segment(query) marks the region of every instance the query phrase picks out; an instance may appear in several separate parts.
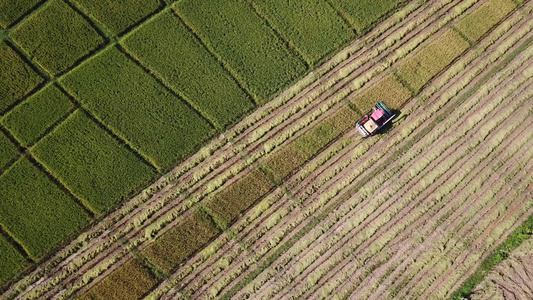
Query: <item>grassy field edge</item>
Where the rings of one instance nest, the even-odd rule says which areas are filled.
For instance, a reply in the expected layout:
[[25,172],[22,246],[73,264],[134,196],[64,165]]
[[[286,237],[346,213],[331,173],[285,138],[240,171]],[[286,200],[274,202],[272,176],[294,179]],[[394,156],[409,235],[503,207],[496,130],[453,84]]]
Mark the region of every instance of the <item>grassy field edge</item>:
[[[533,214],[521,225],[489,256],[484,260],[474,274],[473,273],[449,299],[458,300],[465,298],[470,299],[469,295],[471,294],[473,288],[483,280],[497,265],[508,257],[511,251],[518,247],[523,242],[533,235]],[[502,68],[505,65],[525,49],[533,43],[533,38],[530,38],[517,49],[506,57],[496,69]]]

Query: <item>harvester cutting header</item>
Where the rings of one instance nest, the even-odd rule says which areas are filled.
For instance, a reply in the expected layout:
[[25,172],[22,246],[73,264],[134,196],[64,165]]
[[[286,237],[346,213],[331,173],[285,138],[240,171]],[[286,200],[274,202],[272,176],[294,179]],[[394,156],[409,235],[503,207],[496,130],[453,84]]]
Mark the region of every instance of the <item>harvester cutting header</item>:
[[357,122],[357,128],[360,133],[364,137],[370,136],[375,134],[384,126],[390,122],[395,116],[385,105],[383,102],[379,102],[363,117]]

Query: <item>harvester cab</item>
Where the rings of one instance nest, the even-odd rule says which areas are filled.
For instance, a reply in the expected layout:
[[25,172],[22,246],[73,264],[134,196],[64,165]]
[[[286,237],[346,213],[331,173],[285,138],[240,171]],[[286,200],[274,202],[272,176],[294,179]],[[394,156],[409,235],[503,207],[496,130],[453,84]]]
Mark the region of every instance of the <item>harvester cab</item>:
[[379,102],[362,118],[357,122],[357,128],[361,135],[364,137],[370,136],[375,134],[384,126],[390,122],[395,116],[385,105],[383,102]]

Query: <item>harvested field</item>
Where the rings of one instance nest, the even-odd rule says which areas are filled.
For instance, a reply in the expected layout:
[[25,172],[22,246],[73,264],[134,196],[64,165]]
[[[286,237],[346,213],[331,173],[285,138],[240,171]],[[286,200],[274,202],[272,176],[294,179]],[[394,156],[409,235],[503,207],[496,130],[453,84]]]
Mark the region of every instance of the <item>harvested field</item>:
[[[528,128],[533,125],[533,4],[529,1],[476,32],[481,36],[475,41],[469,40],[457,23],[497,0],[461,1],[410,2],[357,41],[197,152],[140,194],[125,203],[7,290],[4,297],[30,299],[83,297],[169,299],[286,298],[447,299],[511,233],[533,213],[530,205],[533,162],[533,134]],[[85,88],[84,82],[93,68],[101,74],[117,71],[107,66],[129,57],[121,47],[111,49],[70,72],[60,84],[83,101],[74,114],[80,120],[86,105],[99,116],[123,111],[105,104],[105,95]],[[240,59],[258,59],[249,53],[233,54],[224,47],[231,38],[211,46],[217,27],[197,23],[202,12],[186,1],[175,4],[176,16],[201,39],[221,64],[238,64]],[[362,140],[353,128],[359,117],[378,99],[400,112],[392,127],[382,134]],[[136,88],[166,95],[153,78],[142,75],[138,64],[122,63],[136,84],[124,78],[114,98],[134,96]],[[248,18],[234,21],[237,9],[250,2],[235,0],[210,21],[214,23],[252,22],[253,4]],[[261,92],[244,85],[258,101],[282,85],[280,79],[289,75],[279,68],[271,77]],[[138,133],[129,124],[117,123],[112,131],[126,133],[130,142]],[[258,82],[258,78],[241,70],[237,82]],[[274,30],[262,23],[253,29],[279,39]],[[146,143],[132,143],[132,147],[148,158]],[[36,144],[55,138],[63,138],[58,130]],[[65,180],[71,177],[57,166],[55,173]],[[215,14],[212,3],[200,2],[210,14]],[[283,56],[285,44],[272,53]],[[133,107],[131,115],[141,119]],[[139,176],[124,188],[134,185]],[[126,38],[134,37],[143,27]]]
[[471,299],[475,300],[488,299],[529,299],[533,298],[533,239],[530,238],[519,247],[509,254],[508,258],[487,275],[483,282],[474,288],[471,295]]

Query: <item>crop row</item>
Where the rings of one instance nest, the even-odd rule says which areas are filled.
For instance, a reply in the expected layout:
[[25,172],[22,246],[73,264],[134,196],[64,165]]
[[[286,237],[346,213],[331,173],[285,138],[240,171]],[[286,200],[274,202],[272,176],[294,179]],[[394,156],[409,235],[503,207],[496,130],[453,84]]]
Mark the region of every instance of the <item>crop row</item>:
[[[473,247],[468,249],[471,235],[466,235],[466,242],[459,242],[456,247],[452,247],[452,245],[446,245],[446,249],[451,249],[453,252],[443,253],[443,256],[436,256],[437,261],[429,263],[428,268],[435,264],[438,265],[432,272],[437,273],[432,276],[428,276],[427,280],[422,281],[422,290],[418,289],[417,293],[421,293],[434,279],[438,277],[439,273],[445,271],[442,269],[443,261],[447,261],[451,258],[456,258],[457,264],[462,267],[456,269],[453,274],[448,274],[444,286],[440,286],[438,293],[443,295],[450,292],[447,289],[451,288],[450,284],[455,284],[459,279],[463,278],[463,272],[465,272],[470,268],[472,268],[472,264],[479,260],[482,255],[482,252],[475,251]],[[486,211],[480,211],[479,214],[485,217],[481,219],[484,223],[478,224],[472,228],[487,228],[488,224],[487,222],[493,221],[495,227],[497,223],[495,219],[501,212],[501,208],[497,207],[500,205],[508,205],[509,202],[502,202],[494,208],[490,214],[485,215]],[[461,257],[456,256],[462,249],[472,253],[468,257],[468,261],[466,264],[461,261]],[[492,190],[490,191],[489,196],[484,196],[483,198],[490,197],[492,195],[496,195],[495,199],[502,199],[503,196],[510,192],[507,188],[504,192],[496,193]],[[493,228],[493,233],[502,232],[499,230],[505,230],[510,225],[503,223],[505,224],[498,224],[499,227]],[[475,234],[477,231],[469,229],[469,234]],[[509,197],[505,197],[505,199],[513,200],[514,195]],[[489,243],[488,243],[484,247],[495,247]],[[521,217],[514,212],[513,211],[514,217]],[[518,193],[523,188],[517,188]],[[463,230],[462,234],[467,234]],[[527,159],[531,156],[523,158]],[[441,257],[447,257],[444,259]]]
[[[399,243],[404,241],[399,240],[391,242],[393,249],[402,249],[401,252],[395,252],[395,259],[390,259],[385,265],[374,261],[370,262],[368,269],[377,269],[376,271],[381,276],[375,276],[369,277],[357,284],[362,288],[359,288],[359,292],[365,295],[378,289],[380,284],[385,280],[384,275],[389,274],[403,261],[401,256],[407,254],[411,250],[412,245],[407,244],[400,246]],[[492,165],[498,164],[498,160],[493,158],[496,156],[498,158],[503,156],[506,147],[499,145],[494,151],[499,151],[498,156],[491,154],[492,158],[483,160],[483,168],[476,167],[474,171],[470,172],[464,180],[454,189],[460,192],[456,195],[470,195],[481,186],[482,182],[487,179],[485,175],[477,177],[482,174],[478,173],[489,163]],[[408,227],[412,228],[421,228],[427,222],[433,226],[440,223],[449,216],[452,212],[450,208],[451,203],[446,199],[440,201],[441,203],[431,208],[428,217],[432,216],[426,221],[419,220]],[[423,235],[425,231],[415,234],[416,240],[418,242],[424,239]],[[462,202],[455,201],[452,205],[457,205]],[[502,144],[508,144],[508,142]]]
[[[517,93],[515,93],[517,97],[517,98],[522,96],[520,94],[518,91]],[[523,112],[527,112],[528,111],[527,107],[522,113],[521,111],[521,115]],[[482,216],[482,214],[478,214],[481,216]],[[528,90],[525,91],[527,92]],[[529,92],[529,94],[530,94],[530,93]],[[520,95],[520,96],[519,97],[519,95]],[[518,117],[518,116],[517,115],[517,117]],[[497,196],[497,198],[498,198],[498,197]],[[477,217],[476,216],[476,218],[477,218]],[[488,244],[487,245],[488,247]],[[527,93],[526,93],[526,94],[527,94]]]
[[[386,272],[386,274],[393,274],[390,276],[398,276],[403,268],[415,262],[414,265],[420,268],[424,265],[424,259],[436,253],[440,253],[441,249],[445,246],[437,240],[443,233],[442,229],[440,229],[435,232],[433,236],[428,237],[427,240],[435,239],[435,243],[432,243],[432,245],[428,245],[420,246],[417,251],[425,251],[430,253],[419,254],[408,258],[406,257],[410,250],[403,248],[401,253],[395,256],[394,267],[398,266],[398,270],[392,269],[386,270],[388,271],[381,270],[382,272]],[[400,281],[395,283],[386,278],[380,278],[380,284],[385,284],[385,286],[393,286],[395,285],[394,289],[387,291],[387,293],[391,293],[391,295],[397,295],[399,290],[401,290],[407,282],[415,282],[416,279],[408,281],[410,279],[404,279],[404,281]],[[379,298],[379,293],[383,293],[385,289],[380,286],[375,294]],[[440,266],[436,266],[437,269]]]
[[[361,257],[361,261],[364,261],[365,260],[364,256],[362,259]],[[311,277],[314,279],[313,281],[314,283],[315,277],[315,276]],[[317,275],[318,275],[315,270],[314,274]],[[349,252],[345,252],[345,253],[349,253],[352,251],[347,251]],[[374,247],[371,248],[374,249]],[[327,255],[326,255],[326,256],[330,257]],[[296,280],[297,282],[299,281],[297,280]],[[300,261],[302,260],[297,260]],[[287,278],[286,276],[285,278]],[[310,283],[311,285],[311,282]]]
[[[336,240],[331,242],[332,243],[324,244],[324,249],[328,249],[328,250],[332,249],[333,245],[337,244]],[[315,261],[316,258],[305,259],[301,258],[303,259],[299,259],[295,260],[298,261],[300,266],[302,262],[302,261],[309,262]],[[385,199],[381,197],[376,196],[378,197],[374,197],[376,200],[376,198],[380,200],[379,202],[383,201]],[[388,194],[392,194],[396,196],[395,192],[394,191],[389,191]],[[360,209],[359,207],[358,212],[359,213],[363,214],[365,212]],[[336,232],[338,233],[334,236],[340,238],[339,234],[341,234],[341,232]],[[282,276],[285,278],[291,280],[289,279],[293,277],[287,276]],[[379,205],[379,203],[373,203],[373,207]],[[400,182],[398,185],[402,186],[406,185]],[[345,227],[345,230],[349,230],[349,228]],[[329,235],[325,235],[321,237],[325,237]],[[332,260],[328,260],[328,262],[332,262]],[[298,269],[302,270],[301,267]],[[346,222],[341,222],[344,223],[348,223]],[[398,204],[397,201],[396,204]]]
[[[437,203],[441,201],[443,200],[439,200],[439,194],[440,190],[436,190],[434,194],[437,202],[434,203]],[[417,216],[417,217],[421,215],[418,215],[423,212],[418,212],[414,211],[416,212],[412,212],[412,215]],[[368,259],[369,256],[365,256],[359,261],[365,261],[363,260]],[[425,217],[427,217],[429,218],[430,216],[425,215]],[[480,156],[482,157],[478,159],[483,159],[483,156]],[[419,232],[419,234],[421,234],[422,235],[424,233]],[[428,209],[424,207],[424,210]],[[359,281],[357,281],[353,284],[355,284]],[[359,276],[361,276],[360,274]]]

